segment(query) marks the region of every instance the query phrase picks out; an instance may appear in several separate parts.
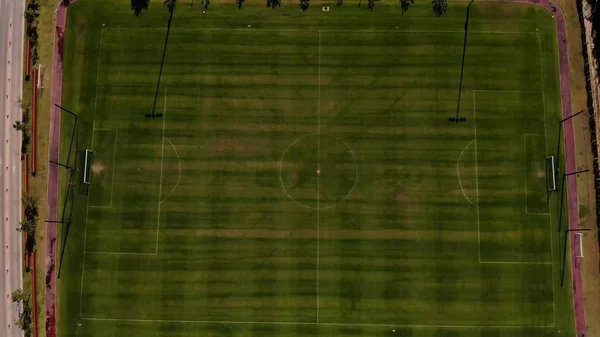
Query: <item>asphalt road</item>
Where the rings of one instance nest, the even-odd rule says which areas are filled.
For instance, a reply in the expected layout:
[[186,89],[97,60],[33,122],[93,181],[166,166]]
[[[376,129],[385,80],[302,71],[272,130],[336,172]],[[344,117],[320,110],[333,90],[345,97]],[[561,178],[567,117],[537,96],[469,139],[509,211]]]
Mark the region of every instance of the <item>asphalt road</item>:
[[14,323],[19,317],[19,308],[10,300],[10,295],[15,289],[22,288],[23,281],[22,274],[23,270],[22,261],[23,252],[22,235],[16,230],[21,220],[21,182],[22,176],[20,156],[21,134],[12,127],[13,123],[21,120],[21,111],[18,101],[22,93],[24,25],[24,0],[0,0],[0,112],[1,110],[0,137],[2,143],[0,155],[0,190],[2,194],[2,199],[0,203],[0,213],[2,213],[2,229],[0,233],[0,290],[1,294],[0,315],[0,336],[13,337],[23,337],[23,332]]

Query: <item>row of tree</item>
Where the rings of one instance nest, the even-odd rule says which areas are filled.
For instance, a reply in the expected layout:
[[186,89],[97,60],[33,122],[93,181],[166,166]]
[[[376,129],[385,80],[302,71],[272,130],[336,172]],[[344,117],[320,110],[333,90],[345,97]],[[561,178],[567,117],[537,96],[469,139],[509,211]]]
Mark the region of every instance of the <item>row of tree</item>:
[[29,130],[29,124],[30,116],[31,104],[25,103],[19,98],[19,103],[21,107],[22,111],[22,121],[17,121],[13,124],[13,128],[17,130],[22,132],[21,156],[21,160],[23,160],[24,156],[27,152],[30,141]]
[[[434,17],[438,17],[442,15],[446,12],[448,6],[447,4],[447,0],[431,0]],[[148,9],[149,1],[151,0],[130,0],[131,9],[136,16],[140,15],[143,11]],[[400,7],[403,14],[408,11],[411,5],[414,4],[414,0],[399,0]],[[266,7],[274,9],[281,6],[281,0],[266,0]],[[164,0],[164,6],[171,12],[173,11],[176,5],[176,0]],[[300,0],[300,7],[302,11],[306,11],[310,6],[310,0]],[[378,0],[367,0],[368,2],[367,8],[372,11],[375,6],[375,3],[380,1]],[[241,9],[245,0],[236,0],[237,7]],[[210,4],[210,0],[201,0],[206,10]],[[336,6],[342,6],[344,0],[335,0]],[[358,6],[361,7],[361,3],[360,0]]]
[[[39,59],[38,48],[38,39],[39,37],[37,29],[39,13],[40,9],[40,5],[36,0],[32,0],[27,4],[24,16],[25,16],[27,27],[26,33],[32,49],[31,58],[31,65],[35,66]],[[28,80],[28,78],[25,79]]]
[[21,222],[19,227],[17,229],[18,231],[27,233],[28,240],[26,243],[28,251],[32,252],[35,248],[35,236],[37,224],[38,212],[38,208],[36,200],[27,195],[23,197],[23,202],[25,217],[25,221]]

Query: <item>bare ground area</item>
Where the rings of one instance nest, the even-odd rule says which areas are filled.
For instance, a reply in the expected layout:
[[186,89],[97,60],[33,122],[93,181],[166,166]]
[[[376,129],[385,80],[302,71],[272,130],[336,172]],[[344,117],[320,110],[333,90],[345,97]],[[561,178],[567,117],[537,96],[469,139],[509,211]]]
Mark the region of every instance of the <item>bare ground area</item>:
[[[591,229],[590,234],[585,235],[583,244],[585,257],[582,264],[582,271],[587,331],[589,336],[600,336],[600,257],[598,241],[598,231],[596,214],[594,174],[580,175],[577,180],[580,205],[589,211],[580,214],[580,223],[582,227]],[[573,107],[575,111],[586,109],[588,104],[585,80],[583,68],[588,66],[596,83],[592,83],[592,95],[596,111],[600,108],[598,93],[598,77],[593,75],[594,70],[593,55],[591,64],[585,66],[582,54],[583,48],[581,44],[581,28],[579,22],[567,26],[569,30],[569,39],[571,76],[572,84]],[[586,168],[593,169],[594,160],[593,156],[590,127],[586,113],[584,118],[575,121],[577,129],[584,132],[576,132],[577,156],[577,166],[582,169]],[[557,1],[561,6],[573,13],[577,13],[576,2]],[[582,1],[585,18],[590,16],[584,12],[591,10],[585,1]],[[583,24],[589,29],[592,25],[586,18]],[[600,119],[596,114],[595,123],[597,128],[600,124]],[[600,130],[596,130],[596,137],[598,137]],[[588,59],[592,53],[588,50]],[[588,45],[592,42],[588,39]]]

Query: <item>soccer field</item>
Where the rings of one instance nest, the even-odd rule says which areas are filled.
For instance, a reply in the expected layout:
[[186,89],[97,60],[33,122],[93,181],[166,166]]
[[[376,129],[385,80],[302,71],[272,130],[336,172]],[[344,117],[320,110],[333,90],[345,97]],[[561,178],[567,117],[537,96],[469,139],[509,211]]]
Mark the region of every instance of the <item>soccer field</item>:
[[[546,157],[555,154],[560,110],[555,25],[550,13],[528,5],[479,3],[473,5],[465,44],[464,24],[467,3],[451,3],[445,17],[433,18],[429,3],[416,4],[403,16],[396,2],[379,2],[372,13],[350,1],[325,13],[316,2],[305,13],[292,1],[273,11],[261,3],[246,3],[239,11],[233,3],[212,3],[205,14],[200,4],[178,1],[168,41],[160,86],[157,86],[169,12],[156,1],[139,18],[132,15],[128,3],[79,1],[70,8],[66,36],[63,105],[79,113],[74,154],[92,149],[91,186],[87,189],[75,178],[76,191],[67,201],[71,221],[59,283],[59,333],[63,336],[366,336],[538,337],[573,336],[571,287],[561,288],[555,199],[547,203]],[[67,155],[73,120],[63,120],[63,154]],[[458,102],[464,46],[462,92]],[[460,123],[451,122],[459,107]]]

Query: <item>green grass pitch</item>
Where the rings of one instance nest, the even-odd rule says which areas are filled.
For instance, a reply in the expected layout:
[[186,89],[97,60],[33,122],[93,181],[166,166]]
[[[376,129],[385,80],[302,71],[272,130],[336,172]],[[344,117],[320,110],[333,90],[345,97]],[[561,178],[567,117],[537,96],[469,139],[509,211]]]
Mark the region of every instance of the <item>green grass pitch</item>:
[[[528,5],[477,3],[471,8],[460,113],[467,120],[458,124],[447,120],[456,114],[464,36],[465,3],[451,2],[446,16],[434,19],[428,2],[417,3],[403,16],[396,1],[378,3],[372,13],[350,1],[325,13],[316,2],[304,14],[296,2],[284,2],[282,7],[271,11],[261,2],[246,2],[239,11],[233,3],[212,2],[205,14],[200,4],[181,0],[175,12],[160,87],[156,86],[166,33],[167,10],[154,0],[148,11],[135,18],[126,1],[78,1],[69,10],[65,50],[64,106],[79,113],[76,149],[93,149],[92,183],[86,196],[76,178],[76,192],[68,201],[69,226],[59,283],[59,333],[63,336],[267,336],[536,337],[574,336],[570,286],[561,289],[555,202],[546,203],[545,157],[554,152],[560,113],[555,26],[551,14]],[[73,121],[63,118],[63,148],[66,155]],[[144,117],[153,110],[156,91],[156,119]]]

